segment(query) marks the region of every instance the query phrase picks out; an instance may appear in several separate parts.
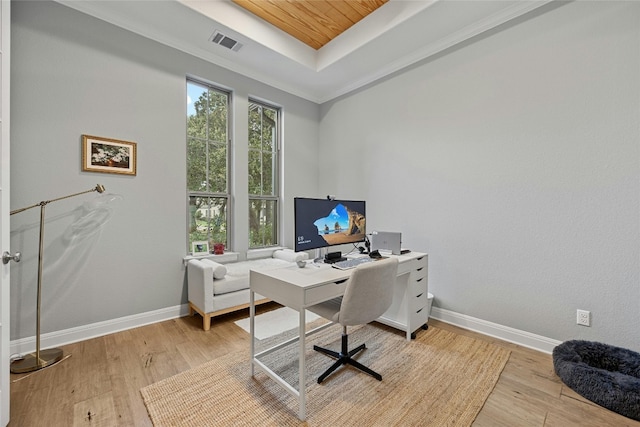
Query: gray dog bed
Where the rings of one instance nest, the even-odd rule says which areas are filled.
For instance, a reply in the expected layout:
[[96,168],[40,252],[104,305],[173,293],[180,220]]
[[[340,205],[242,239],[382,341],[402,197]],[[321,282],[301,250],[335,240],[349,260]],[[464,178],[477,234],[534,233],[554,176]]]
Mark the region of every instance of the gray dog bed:
[[630,350],[596,342],[577,340],[564,342],[553,349],[553,360],[555,372],[565,384],[582,396],[599,405],[632,419],[640,421],[640,354]]

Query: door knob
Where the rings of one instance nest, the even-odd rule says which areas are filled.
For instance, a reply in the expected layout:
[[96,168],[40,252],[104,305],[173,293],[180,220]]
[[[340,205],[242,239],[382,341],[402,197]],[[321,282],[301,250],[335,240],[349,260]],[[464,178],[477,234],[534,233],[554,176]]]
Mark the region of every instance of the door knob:
[[11,261],[20,262],[21,258],[21,254],[20,252],[16,252],[14,256],[10,252],[5,251],[2,256],[2,260],[3,264],[7,264]]

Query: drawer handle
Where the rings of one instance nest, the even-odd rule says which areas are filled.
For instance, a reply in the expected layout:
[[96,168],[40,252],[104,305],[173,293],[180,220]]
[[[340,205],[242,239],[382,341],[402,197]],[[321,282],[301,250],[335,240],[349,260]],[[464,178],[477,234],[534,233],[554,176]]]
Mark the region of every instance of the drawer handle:
[[422,308],[418,310],[417,309],[416,313],[419,313],[424,309]]
[[419,282],[423,280],[425,278],[420,278],[415,281],[418,282]]
[[422,267],[420,268],[417,269],[418,272],[422,270],[424,267]]
[[341,284],[347,281],[349,279],[345,279],[335,282],[336,286],[337,285]]
[[418,295],[417,294],[416,298],[420,298],[424,293],[422,293]]
[[423,259],[425,257],[421,257],[416,259],[418,260],[416,261],[419,261]]

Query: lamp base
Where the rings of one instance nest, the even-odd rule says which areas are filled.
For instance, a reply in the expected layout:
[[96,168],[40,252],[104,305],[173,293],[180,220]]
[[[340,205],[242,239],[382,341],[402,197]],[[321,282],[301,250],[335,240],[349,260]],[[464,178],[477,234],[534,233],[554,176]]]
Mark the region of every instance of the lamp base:
[[17,374],[35,371],[51,365],[61,360],[64,352],[60,349],[55,348],[53,349],[41,350],[39,353],[39,361],[36,357],[35,353],[28,354],[22,359],[15,360],[11,363],[10,368],[11,373]]

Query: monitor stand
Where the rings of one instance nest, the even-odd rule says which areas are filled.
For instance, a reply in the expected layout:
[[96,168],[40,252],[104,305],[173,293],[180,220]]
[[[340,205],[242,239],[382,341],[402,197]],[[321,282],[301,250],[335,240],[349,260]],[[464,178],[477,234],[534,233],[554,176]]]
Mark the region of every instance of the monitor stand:
[[314,263],[324,263],[324,256],[327,252],[327,249],[325,248],[318,248],[315,250],[315,254]]

